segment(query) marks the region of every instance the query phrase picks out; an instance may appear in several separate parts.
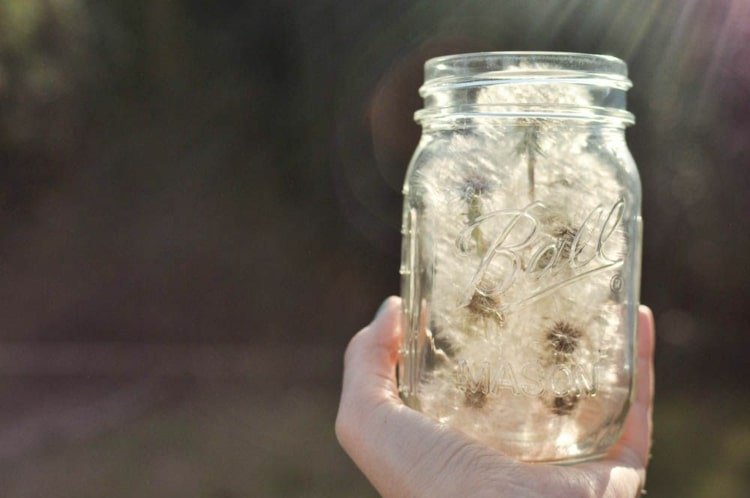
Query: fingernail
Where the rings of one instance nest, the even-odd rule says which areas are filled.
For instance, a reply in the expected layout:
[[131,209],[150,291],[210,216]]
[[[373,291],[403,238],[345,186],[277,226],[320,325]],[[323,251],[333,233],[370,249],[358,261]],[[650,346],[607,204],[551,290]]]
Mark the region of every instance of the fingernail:
[[390,299],[388,298],[386,299],[385,299],[376,312],[374,320],[376,320],[380,318],[385,312],[388,308],[388,303]]
[[646,316],[649,327],[653,330],[655,330],[655,319],[653,313],[653,311],[648,307],[644,305],[640,305],[640,311],[644,313]]

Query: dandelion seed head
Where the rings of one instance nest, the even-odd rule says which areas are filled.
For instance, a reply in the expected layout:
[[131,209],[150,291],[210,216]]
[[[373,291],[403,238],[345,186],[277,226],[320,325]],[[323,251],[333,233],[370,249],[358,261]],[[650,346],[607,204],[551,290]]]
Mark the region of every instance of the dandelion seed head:
[[464,404],[469,407],[474,408],[482,408],[485,406],[487,399],[487,395],[481,391],[472,391],[467,389],[465,392]]
[[467,306],[468,311],[477,317],[486,320],[493,320],[502,326],[505,320],[503,315],[498,309],[501,302],[497,296],[490,295],[486,295],[476,290],[473,294]]
[[578,396],[571,394],[566,394],[568,395],[554,397],[552,402],[551,409],[552,413],[559,416],[571,414],[574,410],[578,404],[580,399]]
[[566,321],[557,321],[546,333],[546,338],[554,354],[566,356],[572,354],[578,346],[579,340],[583,335],[582,331]]
[[486,177],[475,174],[470,174],[465,180],[459,192],[460,197],[466,202],[470,202],[478,197],[482,197],[491,191],[491,184]]

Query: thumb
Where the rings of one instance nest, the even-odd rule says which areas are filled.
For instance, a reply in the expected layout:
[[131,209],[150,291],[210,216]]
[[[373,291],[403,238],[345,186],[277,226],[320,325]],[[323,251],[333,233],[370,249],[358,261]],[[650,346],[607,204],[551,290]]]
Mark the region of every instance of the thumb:
[[369,410],[372,404],[388,400],[395,403],[401,403],[397,393],[395,368],[398,358],[398,350],[402,335],[399,317],[401,301],[398,297],[391,296],[382,303],[372,323],[361,330],[351,339],[344,356],[344,375],[342,397],[342,402],[353,403],[358,410]]

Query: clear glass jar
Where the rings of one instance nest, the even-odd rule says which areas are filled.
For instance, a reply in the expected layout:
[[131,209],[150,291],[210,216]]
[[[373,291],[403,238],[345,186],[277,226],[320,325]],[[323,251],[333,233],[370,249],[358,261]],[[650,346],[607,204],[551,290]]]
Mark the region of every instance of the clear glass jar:
[[425,83],[420,90],[426,106],[415,114],[424,132],[407,172],[404,189],[402,280],[404,339],[399,366],[399,392],[407,404],[503,452],[525,461],[574,461],[601,456],[617,441],[630,404],[633,382],[635,336],[640,283],[641,191],[638,171],[625,142],[624,129],[634,118],[625,108],[625,94],[630,85],[625,62],[610,56],[562,53],[497,53],[446,56],[427,61]]

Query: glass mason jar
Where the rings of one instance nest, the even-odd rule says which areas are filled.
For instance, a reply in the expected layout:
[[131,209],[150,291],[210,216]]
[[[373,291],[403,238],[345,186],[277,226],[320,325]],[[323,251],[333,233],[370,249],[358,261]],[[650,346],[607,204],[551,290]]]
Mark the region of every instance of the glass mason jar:
[[399,392],[407,404],[503,452],[524,461],[576,461],[604,455],[618,438],[630,404],[633,383],[635,338],[640,281],[641,191],[637,168],[625,142],[624,129],[635,121],[625,109],[625,94],[630,85],[625,62],[610,56],[562,53],[497,53],[450,55],[429,60],[425,66],[425,84],[419,89],[426,105],[414,115],[423,128],[422,138],[409,166],[404,188],[402,283],[404,337],[399,365]]

